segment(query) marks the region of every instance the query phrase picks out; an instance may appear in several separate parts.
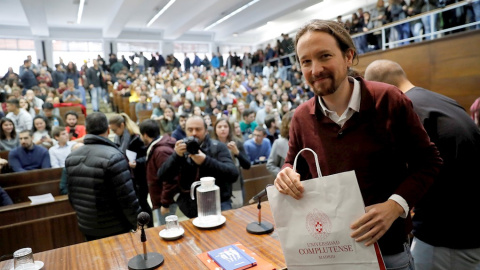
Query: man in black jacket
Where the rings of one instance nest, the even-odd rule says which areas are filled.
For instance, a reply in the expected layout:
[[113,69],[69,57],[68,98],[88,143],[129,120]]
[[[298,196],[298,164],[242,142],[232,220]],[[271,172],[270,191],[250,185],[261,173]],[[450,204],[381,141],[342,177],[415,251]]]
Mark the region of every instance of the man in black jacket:
[[226,145],[209,138],[206,124],[203,118],[198,116],[191,116],[186,123],[186,133],[188,137],[192,136],[198,139],[200,146],[198,153],[188,153],[186,143],[182,140],[177,141],[174,149],[175,151],[166,161],[158,171],[158,179],[174,179],[175,176],[179,176],[180,194],[176,201],[181,211],[188,217],[192,218],[198,216],[196,201],[191,200],[190,195],[190,189],[191,185],[194,181],[198,181],[202,177],[215,177],[215,183],[220,189],[221,210],[227,210],[232,209],[232,203],[231,199],[232,193],[232,183],[237,180],[239,173],[231,157],[231,155]]
[[108,121],[104,113],[96,112],[88,115],[86,119],[86,130],[87,134],[84,138],[84,146],[73,152],[67,158],[65,164],[68,177],[68,183],[69,199],[76,212],[79,228],[88,241],[128,232],[137,227],[137,215],[141,211],[134,188],[127,159],[114,143],[108,139]]

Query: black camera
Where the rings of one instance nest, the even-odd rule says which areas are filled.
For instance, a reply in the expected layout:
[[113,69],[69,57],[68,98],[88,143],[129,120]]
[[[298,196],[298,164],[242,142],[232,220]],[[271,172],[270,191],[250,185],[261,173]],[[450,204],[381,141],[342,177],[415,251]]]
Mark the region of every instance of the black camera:
[[191,136],[183,139],[183,140],[186,145],[187,152],[191,154],[198,154],[198,153],[200,149],[200,145],[199,140],[195,137]]
[[72,137],[77,138],[78,138],[78,134],[76,132],[75,128],[71,128],[69,131],[69,133]]

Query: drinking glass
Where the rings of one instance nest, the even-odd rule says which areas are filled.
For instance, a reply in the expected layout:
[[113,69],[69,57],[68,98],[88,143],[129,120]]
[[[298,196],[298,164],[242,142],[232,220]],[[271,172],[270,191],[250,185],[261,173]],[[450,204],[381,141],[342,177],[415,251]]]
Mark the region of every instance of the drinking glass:
[[32,250],[31,248],[23,248],[14,252],[13,256],[14,258],[14,269],[16,270],[20,270],[20,269],[24,270],[31,269],[36,269],[34,260]]
[[177,232],[180,228],[180,226],[178,222],[178,217],[175,215],[170,215],[165,218],[166,224],[166,228],[167,232],[172,233],[173,233]]

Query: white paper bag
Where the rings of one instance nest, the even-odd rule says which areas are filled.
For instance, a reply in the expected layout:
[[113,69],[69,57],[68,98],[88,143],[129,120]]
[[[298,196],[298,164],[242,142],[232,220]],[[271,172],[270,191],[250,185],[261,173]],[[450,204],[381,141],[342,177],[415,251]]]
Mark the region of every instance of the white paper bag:
[[323,177],[320,170],[317,155],[310,148],[306,148],[297,153],[293,167],[295,171],[297,159],[302,151],[309,150],[314,154],[319,178],[308,180],[302,182],[305,190],[301,199],[297,200],[288,195],[281,194],[274,186],[269,186],[267,190],[268,198],[272,211],[288,269],[293,270],[298,269],[333,270],[356,269],[360,270],[385,269],[377,244],[365,248],[364,242],[357,243],[350,235],[352,231],[349,226],[365,212],[365,207],[354,171],[350,171]]

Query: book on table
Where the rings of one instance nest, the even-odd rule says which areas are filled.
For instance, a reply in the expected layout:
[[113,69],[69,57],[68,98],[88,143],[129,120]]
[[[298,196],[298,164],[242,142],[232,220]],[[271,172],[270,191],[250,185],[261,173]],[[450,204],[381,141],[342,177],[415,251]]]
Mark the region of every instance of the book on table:
[[[264,259],[260,257],[254,252],[250,250],[238,242],[234,243],[234,244],[218,249],[201,253],[196,256],[211,270],[218,270],[219,268],[228,269],[233,269],[237,270],[241,269],[264,270],[275,270],[275,267]],[[226,268],[221,265],[214,260],[208,253],[218,250],[221,252],[221,250],[229,247],[234,245],[234,248],[239,249],[243,253],[245,253],[248,257],[246,258],[252,258],[255,264],[247,264],[243,266],[237,266],[240,268]],[[253,261],[247,260],[251,263]]]
[[218,264],[222,269],[227,270],[237,270],[246,269],[254,266],[257,264],[256,260],[241,249],[235,245],[230,245],[214,250],[207,252],[208,256]]

